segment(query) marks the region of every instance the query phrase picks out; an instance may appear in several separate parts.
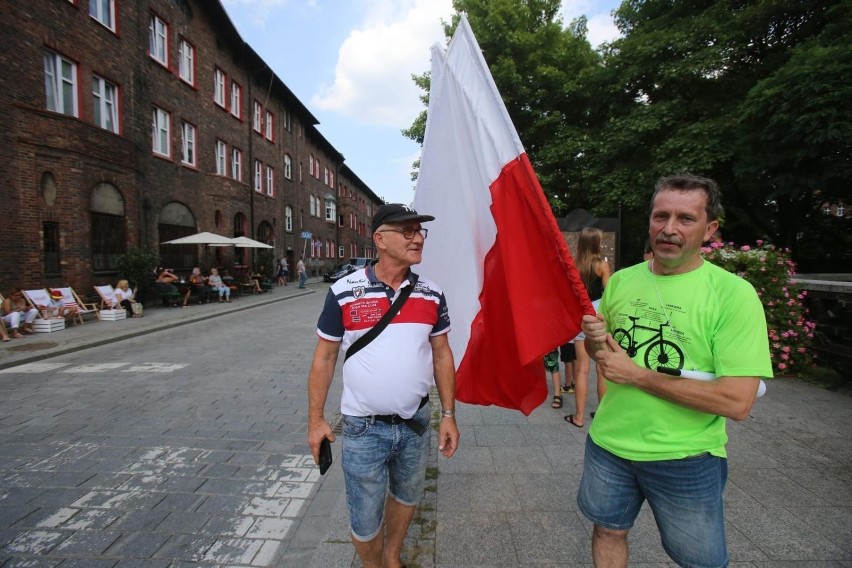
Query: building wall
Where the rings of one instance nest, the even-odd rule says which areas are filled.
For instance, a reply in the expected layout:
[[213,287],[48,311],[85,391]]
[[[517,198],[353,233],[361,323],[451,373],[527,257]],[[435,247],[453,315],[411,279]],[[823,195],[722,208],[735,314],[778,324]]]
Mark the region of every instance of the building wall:
[[[88,1],[44,0],[27,3],[3,3],[0,7],[0,25],[6,45],[17,47],[0,51],[0,143],[0,198],[7,213],[0,222],[0,247],[5,261],[0,265],[0,291],[17,285],[26,288],[69,284],[86,297],[93,285],[117,280],[116,270],[93,270],[90,208],[94,186],[106,182],[114,187],[123,200],[126,246],[162,251],[160,229],[164,209],[178,203],[189,211],[187,232],[208,231],[230,236],[242,233],[257,239],[260,227],[269,227],[275,256],[297,261],[302,249],[301,231],[308,231],[324,243],[343,244],[337,222],[325,220],[325,196],[336,198],[338,215],[343,209],[335,187],[345,167],[343,156],[316,131],[316,119],[240,38],[218,1],[194,0],[119,1],[115,32],[88,16]],[[44,50],[51,49],[77,65],[77,117],[46,110]],[[94,125],[92,75],[98,75],[119,86],[119,133],[113,133]],[[163,66],[148,55],[148,23],[152,13],[168,24],[168,67]],[[155,105],[170,113],[170,157],[156,156],[152,150],[152,112]],[[257,252],[199,248],[193,252],[204,267],[253,261]],[[229,105],[232,80],[242,87],[239,118],[214,102],[214,69],[226,74],[226,100]],[[59,223],[59,272],[45,272],[43,223]],[[194,84],[190,86],[178,76],[178,42],[183,37],[195,47]],[[253,101],[257,100],[274,115],[272,141],[252,128]],[[181,163],[181,122],[195,125],[196,166]],[[325,185],[322,170],[318,178],[309,176],[306,165],[311,154],[336,175],[334,184]],[[337,250],[326,256],[325,246],[309,263],[317,273],[337,262]],[[215,141],[227,144],[226,174],[216,174]],[[234,179],[229,155],[233,147],[242,152],[241,180]],[[263,163],[262,192],[253,190],[254,159]],[[377,206],[381,201],[359,180],[362,198]],[[320,215],[310,216],[309,195],[319,198]],[[266,166],[274,171],[273,195],[267,195]],[[285,230],[285,207],[293,207],[293,230]],[[292,157],[292,177],[284,178],[284,154]],[[55,182],[46,190],[41,182],[47,171]],[[233,226],[238,214],[246,220],[245,227]]]

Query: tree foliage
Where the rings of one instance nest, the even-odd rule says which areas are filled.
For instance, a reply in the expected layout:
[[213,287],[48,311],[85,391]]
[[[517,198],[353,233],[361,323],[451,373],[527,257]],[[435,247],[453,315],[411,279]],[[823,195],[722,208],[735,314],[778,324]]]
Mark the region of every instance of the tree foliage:
[[[627,248],[642,246],[647,204],[655,180],[660,176],[686,170],[717,179],[725,194],[725,238],[742,242],[766,239],[801,256],[797,246],[809,226],[830,224],[847,252],[852,246],[848,220],[824,220],[822,203],[849,201],[848,183],[852,156],[852,33],[851,0],[624,0],[614,15],[622,36],[595,52],[587,42],[584,18],[564,26],[558,15],[559,0],[455,0],[454,10],[466,12],[506,105],[557,216],[581,206],[603,216],[621,210],[627,225],[637,229],[625,233]],[[422,142],[425,113],[404,134]],[[428,103],[429,74],[415,77]],[[458,13],[444,27],[449,38],[458,20]]]

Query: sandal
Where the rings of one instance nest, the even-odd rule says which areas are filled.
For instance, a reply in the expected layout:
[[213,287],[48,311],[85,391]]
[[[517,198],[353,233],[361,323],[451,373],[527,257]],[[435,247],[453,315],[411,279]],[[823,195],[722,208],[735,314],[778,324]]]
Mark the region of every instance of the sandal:
[[563,394],[564,393],[570,394],[574,392],[574,385],[572,384],[570,385],[563,385],[562,390]]
[[563,403],[562,398],[560,395],[554,395],[551,407],[555,409],[557,409],[561,408]]
[[564,417],[565,421],[578,428],[583,428],[583,424],[577,424],[574,420],[574,414],[570,414]]
[[8,337],[4,337],[3,339],[2,337],[2,342],[9,342],[12,340]]

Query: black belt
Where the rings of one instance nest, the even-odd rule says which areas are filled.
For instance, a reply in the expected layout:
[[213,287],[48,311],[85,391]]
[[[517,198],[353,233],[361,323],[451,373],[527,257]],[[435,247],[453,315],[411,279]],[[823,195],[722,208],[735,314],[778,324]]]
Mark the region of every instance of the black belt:
[[[374,420],[389,424],[396,424],[403,423],[419,436],[423,434],[427,428],[412,418],[405,419],[396,414],[392,414],[390,415],[376,415],[365,417],[368,418],[373,418]],[[429,396],[427,393],[421,400],[418,411],[424,407],[429,401]]]

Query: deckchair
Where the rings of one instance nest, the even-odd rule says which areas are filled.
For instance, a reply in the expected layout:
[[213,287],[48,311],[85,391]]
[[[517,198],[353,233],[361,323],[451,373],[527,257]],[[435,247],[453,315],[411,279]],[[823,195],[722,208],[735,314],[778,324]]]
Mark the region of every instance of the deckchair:
[[63,294],[62,300],[66,307],[72,309],[76,310],[74,317],[78,319],[79,323],[84,324],[84,315],[94,314],[100,322],[100,313],[95,303],[87,303],[81,300],[72,287],[65,287],[63,288],[54,288]]
[[33,328],[36,333],[48,333],[65,330],[65,322],[64,318],[58,318],[53,316],[48,307],[51,303],[51,299],[49,293],[44,289],[36,289],[32,290],[24,290],[24,296],[28,303],[33,307],[39,310],[39,315],[33,323]]
[[99,314],[100,321],[116,321],[126,319],[126,310],[120,306],[118,299],[115,294],[115,291],[111,285],[104,285],[98,286],[94,286],[101,300]]

